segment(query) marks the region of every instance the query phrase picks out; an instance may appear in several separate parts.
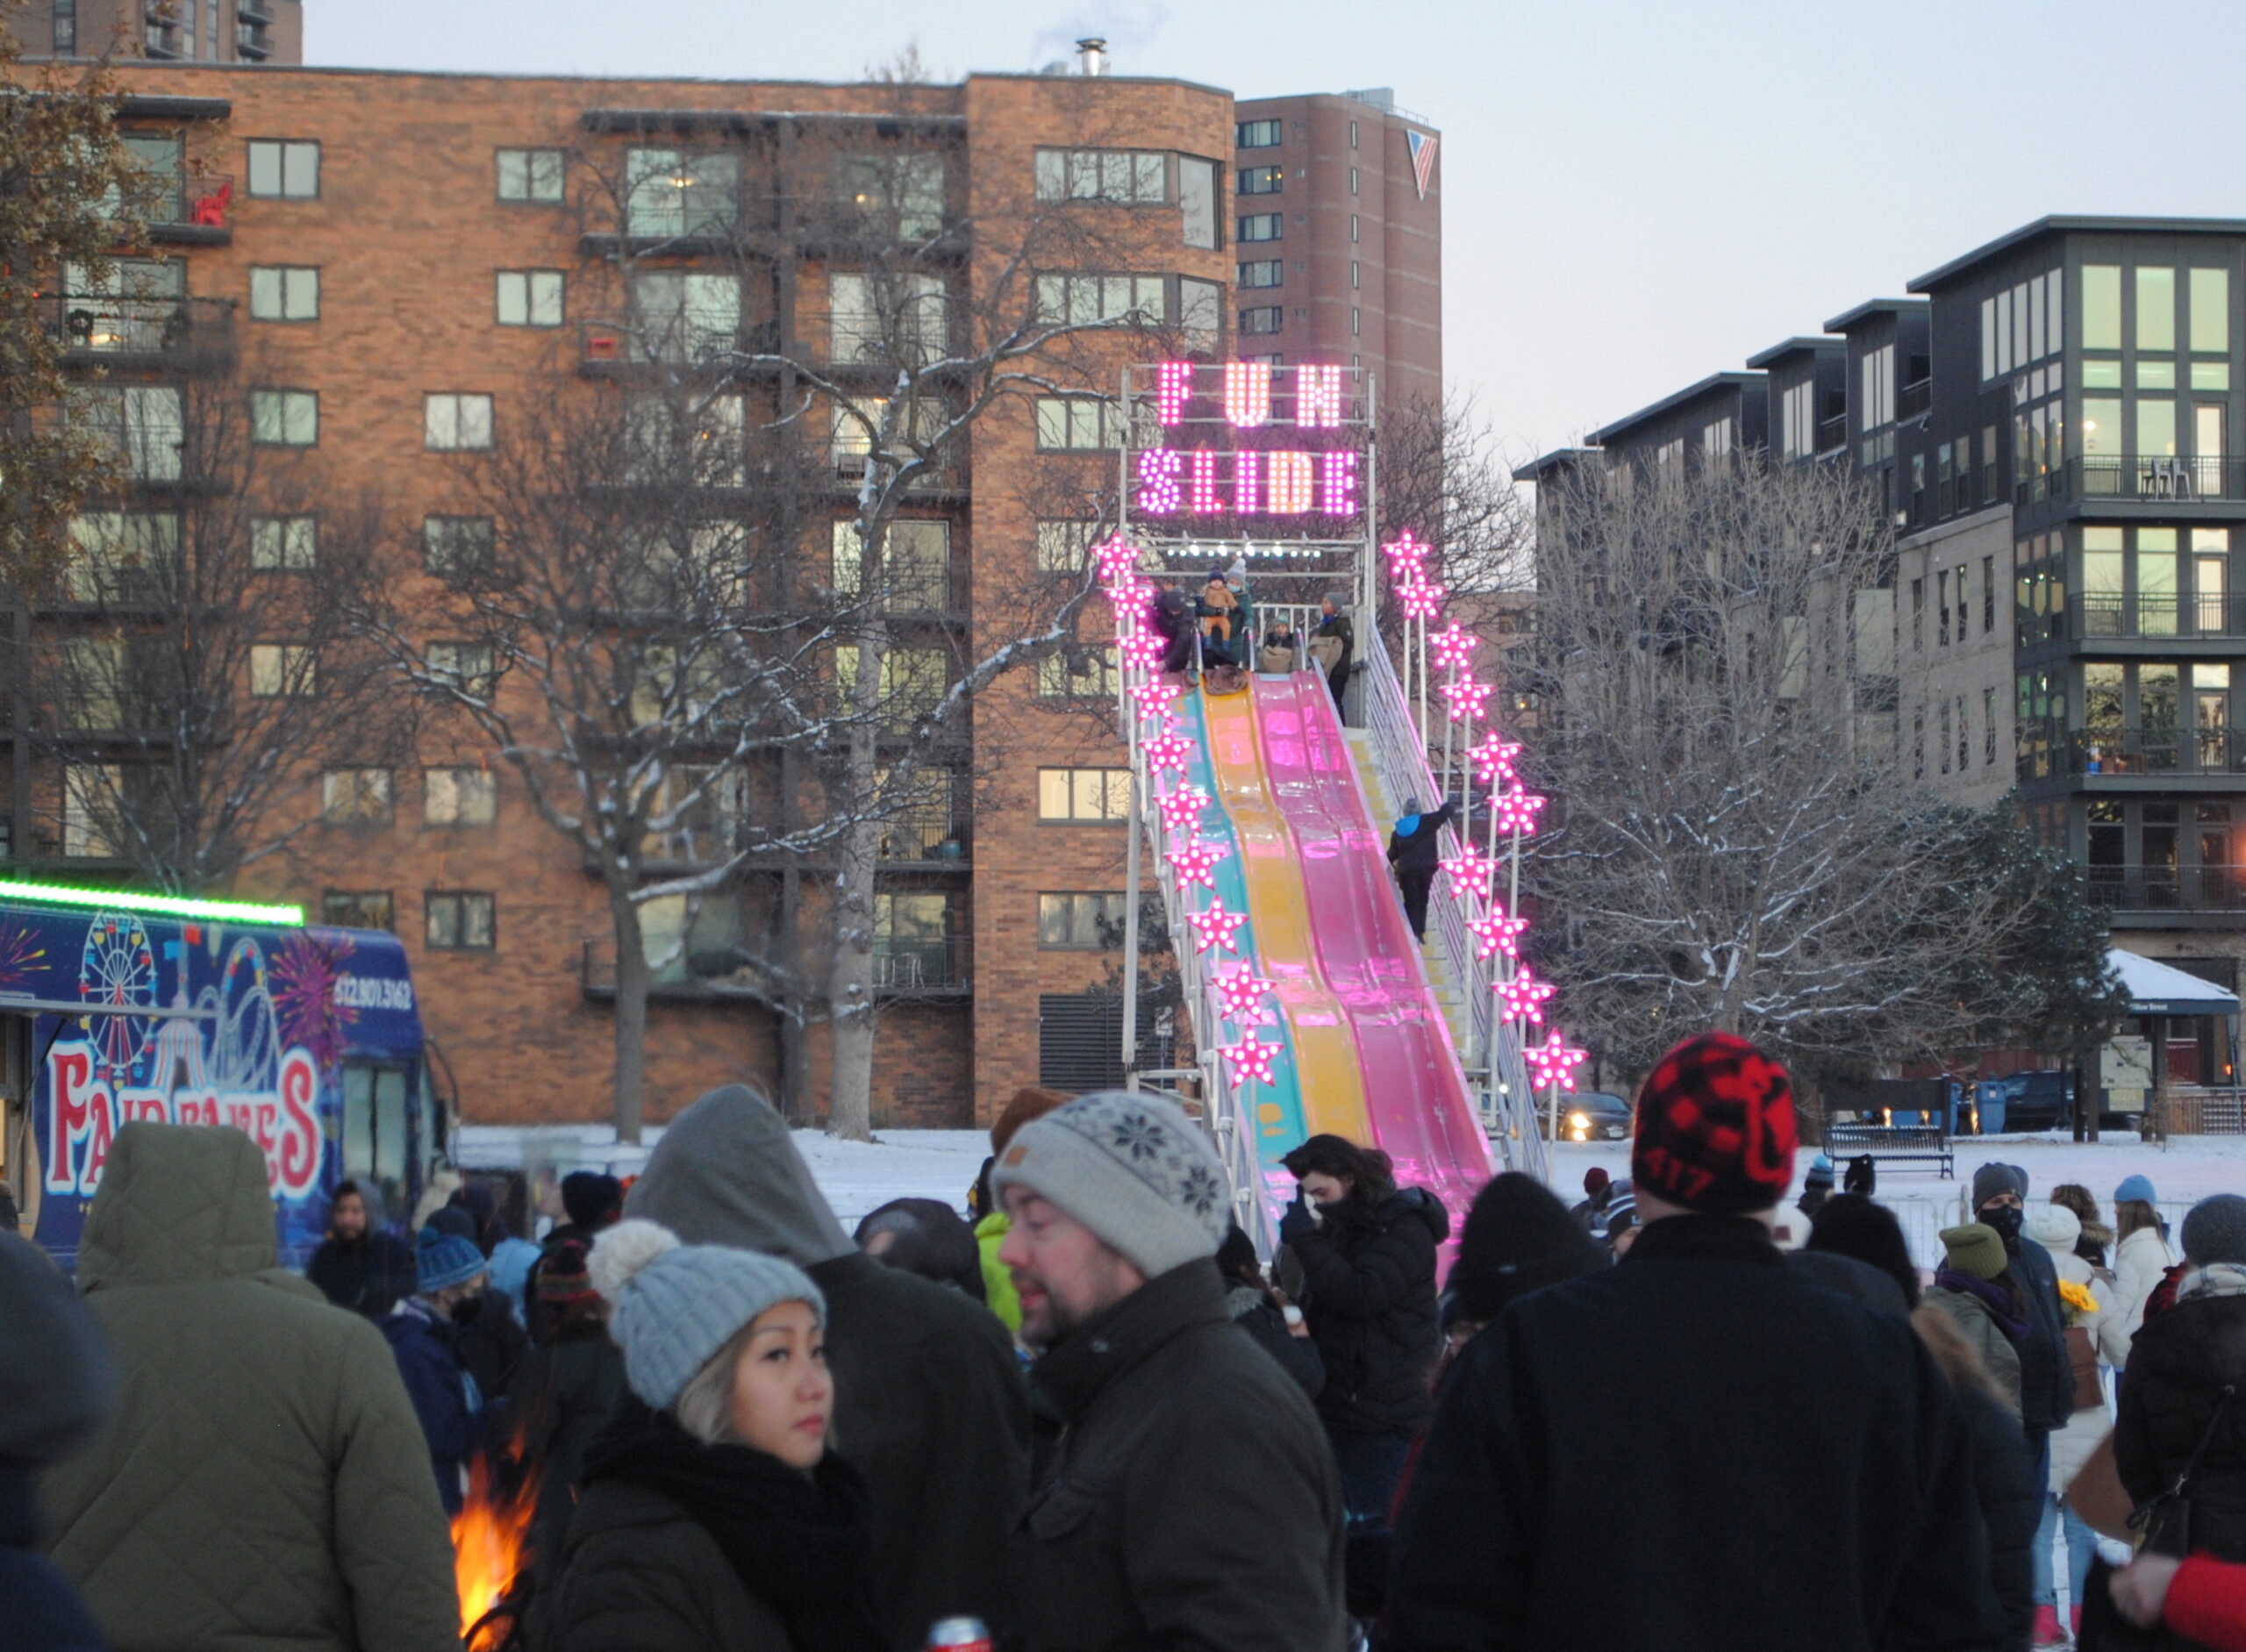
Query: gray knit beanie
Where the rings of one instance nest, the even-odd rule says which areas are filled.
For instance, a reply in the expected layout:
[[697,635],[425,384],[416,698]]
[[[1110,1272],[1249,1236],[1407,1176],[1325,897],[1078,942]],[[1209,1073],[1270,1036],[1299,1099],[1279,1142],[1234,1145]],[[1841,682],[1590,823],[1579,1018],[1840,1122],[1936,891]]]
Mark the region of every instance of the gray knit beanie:
[[2185,1258],[2200,1267],[2217,1263],[2246,1264],[2246,1198],[2228,1193],[2212,1196],[2195,1204],[2184,1219],[2179,1234]]
[[685,1246],[671,1231],[653,1222],[626,1219],[603,1231],[596,1241],[587,1267],[596,1291],[611,1305],[610,1334],[624,1353],[627,1384],[637,1398],[655,1409],[669,1409],[695,1375],[743,1327],[773,1305],[798,1299],[808,1304],[823,1326],[826,1310],[824,1296],[805,1273],[789,1262],[757,1253],[715,1246]]
[[1971,1208],[1978,1212],[1992,1198],[2008,1193],[2026,1199],[2022,1179],[2012,1167],[1991,1161],[1975,1170],[1971,1184]]
[[1013,1137],[989,1178],[994,1195],[1016,1184],[1047,1198],[1132,1262],[1149,1279],[1194,1261],[1212,1258],[1227,1229],[1230,1213],[1226,1172],[1199,1128],[1173,1103],[1136,1092],[1105,1091],[1081,1097],[1026,1126]]

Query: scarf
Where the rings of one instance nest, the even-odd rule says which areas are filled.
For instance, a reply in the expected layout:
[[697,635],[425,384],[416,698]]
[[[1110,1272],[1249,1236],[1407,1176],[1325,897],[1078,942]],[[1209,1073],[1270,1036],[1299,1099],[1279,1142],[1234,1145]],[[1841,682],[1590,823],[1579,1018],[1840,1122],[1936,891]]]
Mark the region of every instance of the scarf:
[[2226,1262],[2207,1264],[2185,1275],[2176,1293],[2178,1302],[2208,1298],[2246,1296],[2246,1266]]
[[1935,1285],[1974,1298],[1982,1303],[2006,1338],[2017,1346],[2030,1334],[2031,1326],[2021,1312],[2014,1295],[1994,1282],[1947,1268],[1936,1270]]
[[683,1429],[673,1416],[629,1398],[588,1452],[582,1484],[612,1478],[649,1488],[678,1504],[713,1538],[749,1594],[781,1618],[791,1646],[829,1652],[882,1652],[870,1610],[866,1570],[869,1527],[863,1481],[831,1453],[807,1476],[767,1454],[735,1444],[705,1445]]

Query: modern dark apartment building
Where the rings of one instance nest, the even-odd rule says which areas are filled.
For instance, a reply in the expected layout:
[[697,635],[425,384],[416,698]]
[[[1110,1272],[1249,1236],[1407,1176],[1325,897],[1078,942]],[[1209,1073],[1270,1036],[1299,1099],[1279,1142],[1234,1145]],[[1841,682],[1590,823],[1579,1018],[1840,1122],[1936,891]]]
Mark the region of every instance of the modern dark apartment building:
[[[2023,226],[1912,281],[1907,298],[1871,300],[1830,319],[1821,338],[1794,338],[1749,360],[1750,373],[1720,373],[1593,434],[1600,450],[1562,449],[1522,469],[1520,479],[1544,483],[1580,464],[1691,465],[1742,440],[1759,385],[1760,444],[1783,458],[1850,464],[1863,475],[1895,526],[1897,550],[1891,589],[1861,600],[1856,634],[1860,684],[1883,676],[1875,632],[1887,631],[1893,729],[1902,765],[1931,791],[1959,803],[1988,804],[2015,787],[2040,834],[2074,857],[2121,943],[2235,990],[2246,945],[2246,461],[2233,451],[2246,405],[2246,220],[2051,216]],[[2169,1082],[2230,1083],[2231,1054],[2214,1018],[2198,1018],[2166,1040]]]
[[122,60],[289,65],[303,63],[303,0],[34,0],[23,12],[21,45],[27,57],[95,58],[112,51]]
[[1279,364],[1331,363],[1362,367],[1374,374],[1383,404],[1439,400],[1442,392],[1440,135],[1426,119],[1398,107],[1387,89],[1239,101],[1236,104],[1236,327],[1240,352]]

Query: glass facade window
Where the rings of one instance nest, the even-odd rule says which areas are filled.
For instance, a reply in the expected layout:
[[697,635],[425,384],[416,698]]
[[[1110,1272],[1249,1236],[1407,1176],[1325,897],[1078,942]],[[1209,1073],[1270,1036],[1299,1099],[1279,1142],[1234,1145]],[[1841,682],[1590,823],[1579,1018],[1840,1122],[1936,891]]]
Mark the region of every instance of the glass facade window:
[[2121,271],[2118,265],[2087,265],[2082,268],[2081,341],[2083,348],[2117,350],[2121,347]]
[[1236,122],[1236,147],[1246,148],[1277,147],[1283,140],[1282,122],[1277,118]]
[[2139,351],[2171,352],[2176,347],[2176,271],[2170,268],[2139,266],[2135,271],[2135,344]]

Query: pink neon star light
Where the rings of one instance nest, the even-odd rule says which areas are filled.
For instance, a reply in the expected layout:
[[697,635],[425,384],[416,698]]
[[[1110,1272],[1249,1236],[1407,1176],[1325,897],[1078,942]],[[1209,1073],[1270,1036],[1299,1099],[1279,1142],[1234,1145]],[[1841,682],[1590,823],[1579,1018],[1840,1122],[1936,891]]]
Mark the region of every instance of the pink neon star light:
[[1207,794],[1196,786],[1188,785],[1174,790],[1160,797],[1158,803],[1165,830],[1173,833],[1182,833],[1197,827],[1209,800]]
[[1494,731],[1471,748],[1470,754],[1480,776],[1486,782],[1498,783],[1517,778],[1515,762],[1522,749],[1520,743],[1506,740]]
[[1119,535],[1113,535],[1093,548],[1091,554],[1096,561],[1102,579],[1111,581],[1134,569],[1138,560],[1139,551],[1129,541]]
[[1446,593],[1445,589],[1438,583],[1415,579],[1412,583],[1400,584],[1396,588],[1398,600],[1407,619],[1432,619],[1440,612]]
[[1151,772],[1157,774],[1169,770],[1183,772],[1187,769],[1192,748],[1192,743],[1182,734],[1165,733],[1141,741],[1141,750],[1145,753]]
[[1150,583],[1132,575],[1106,584],[1105,593],[1119,618],[1127,615],[1135,618],[1141,616],[1153,598],[1154,591]]
[[1470,892],[1488,899],[1495,869],[1494,863],[1474,849],[1469,848],[1458,856],[1441,862],[1441,869],[1448,880],[1448,887],[1454,898],[1462,898]]
[[1197,953],[1206,953],[1213,947],[1228,953],[1237,951],[1237,933],[1248,917],[1245,912],[1228,912],[1220,897],[1212,899],[1208,908],[1189,915],[1188,921],[1195,933]]
[[1494,691],[1493,685],[1477,683],[1470,678],[1462,678],[1445,685],[1444,692],[1449,703],[1451,720],[1456,721],[1484,718],[1488,699]]
[[1477,646],[1477,640],[1454,621],[1441,632],[1430,638],[1428,643],[1431,656],[1437,668],[1447,669],[1470,664]]
[[1169,862],[1182,886],[1198,883],[1214,891],[1213,866],[1229,854],[1228,848],[1221,843],[1198,840],[1178,844],[1169,851]]
[[1141,719],[1160,716],[1167,712],[1177,692],[1173,687],[1158,680],[1151,680],[1141,683],[1133,690],[1133,698]]
[[1119,646],[1125,660],[1134,666],[1150,669],[1158,664],[1168,651],[1168,644],[1162,637],[1149,630],[1140,630],[1123,639]]
[[1406,528],[1382,547],[1392,569],[1392,576],[1400,583],[1417,577],[1429,553],[1429,547]]
[[1527,920],[1493,910],[1489,916],[1470,921],[1468,926],[1477,939],[1477,957],[1486,960],[1501,952],[1508,958],[1517,958],[1519,938],[1527,926]]
[[1530,835],[1535,834],[1537,815],[1549,801],[1546,797],[1527,791],[1517,785],[1499,797],[1494,809],[1495,822],[1499,831]]
[[1213,976],[1214,983],[1221,998],[1223,1013],[1226,1018],[1243,1021],[1258,1012],[1273,988],[1273,982],[1255,975],[1252,965],[1244,962]]
[[1526,1047],[1522,1053],[1533,1069],[1533,1084],[1538,1088],[1556,1087],[1571,1091],[1575,1088],[1575,1069],[1587,1059],[1588,1051],[1567,1045],[1557,1028],[1552,1028],[1544,1045]]
[[1535,977],[1530,969],[1524,965],[1514,975],[1512,980],[1499,983],[1498,990],[1503,1001],[1502,1012],[1506,1019],[1541,1024],[1543,1020],[1542,1005],[1555,993],[1554,986]]
[[1279,1041],[1259,1039],[1251,1034],[1244,1036],[1234,1043],[1218,1047],[1218,1052],[1227,1059],[1235,1085],[1249,1081],[1270,1086],[1276,1083],[1273,1062],[1284,1047]]

